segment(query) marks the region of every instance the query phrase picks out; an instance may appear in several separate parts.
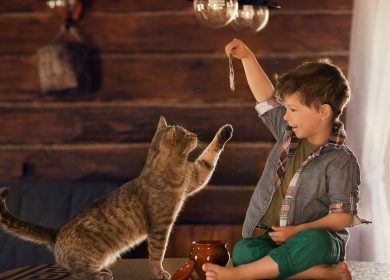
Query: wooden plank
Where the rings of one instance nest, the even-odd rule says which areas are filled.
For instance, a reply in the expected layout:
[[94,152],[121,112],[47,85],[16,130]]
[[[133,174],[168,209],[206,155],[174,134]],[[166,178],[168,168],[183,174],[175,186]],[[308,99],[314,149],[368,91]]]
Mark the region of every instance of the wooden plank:
[[[96,199],[121,186],[124,182],[114,181],[82,182],[71,182],[67,181],[55,182],[19,182],[12,184],[6,184],[10,189],[11,196],[7,196],[7,205],[10,212],[19,217],[34,223],[42,224],[44,226],[58,227],[63,224],[78,212],[92,204]],[[242,222],[251,197],[255,187],[254,185],[213,185],[209,184],[201,190],[187,198],[175,224],[234,224]],[[73,197],[85,197],[85,200],[77,202],[76,208],[80,210],[75,212],[74,206],[70,207],[73,209],[70,213],[67,209],[59,208],[53,209],[54,213],[61,214],[55,223],[48,224],[38,217],[40,212],[34,212],[34,215],[26,216],[22,209],[35,208],[34,203],[30,203],[31,199],[34,201],[40,198],[34,197],[33,193],[38,194],[45,192],[44,197],[51,201],[56,201],[56,195],[60,194],[66,198]],[[49,209],[47,205],[42,204],[42,209]],[[74,203],[70,199],[63,202]]]
[[[1,100],[14,100],[16,101],[20,100],[22,101],[27,99],[21,95],[32,96],[29,98],[30,102],[32,97],[38,98],[40,90],[38,66],[36,60],[35,56],[18,57],[20,56],[9,56],[11,57],[0,56],[0,84]],[[16,92],[25,92],[22,94],[13,94]]]
[[[242,224],[228,225],[221,224],[211,225],[192,225],[188,224],[186,225],[175,225],[172,230],[166,252],[165,257],[182,257],[187,258],[190,250],[192,241],[199,240],[223,240],[227,241],[227,249],[231,255],[234,246],[236,242],[242,239],[241,228],[242,230]],[[122,258],[148,258],[147,247],[147,242],[145,241],[133,249],[123,255]]]
[[[139,0],[135,1],[121,0],[112,1],[108,0],[100,0],[96,1],[83,1],[84,3],[87,15],[90,13],[101,11],[122,13],[137,12],[152,12],[186,10],[192,10],[192,5],[191,1],[183,0],[160,1],[150,0]],[[296,0],[292,1],[286,0],[278,0],[277,3],[282,6],[282,11],[320,10],[348,10],[346,11],[352,10],[353,0],[346,0],[342,1],[336,0],[319,1],[307,0]],[[0,12],[50,12],[43,0],[39,1],[21,0],[2,0],[2,4],[0,7]]]
[[[262,32],[255,34],[249,34],[239,33],[230,28],[216,29],[205,28],[197,21],[193,15],[169,14],[163,14],[156,16],[145,14],[134,15],[128,14],[116,14],[115,16],[107,14],[92,14],[80,23],[81,28],[92,38],[97,48],[104,53],[115,53],[124,51],[128,53],[155,53],[223,52],[225,44],[235,37],[241,38],[251,46],[255,52],[290,52],[347,51],[349,47],[349,41],[351,25],[351,14],[281,14],[273,13],[270,18],[269,24]],[[0,16],[0,25],[4,27],[1,34],[0,54],[10,54],[33,53],[41,46],[49,42],[52,37],[58,32],[61,21],[59,17],[51,14],[36,14],[32,13],[23,16],[5,15]]]
[[[248,87],[242,66],[240,61],[234,60],[236,86],[236,92],[231,92],[228,86],[228,62],[222,51],[219,56],[195,55],[158,55],[154,56],[138,55],[105,55],[101,57],[101,63],[96,56],[95,65],[101,64],[103,69],[101,87],[97,92],[86,92],[78,94],[48,95],[40,93],[37,62],[35,56],[14,56],[0,57],[0,101],[8,102],[39,101],[45,102],[60,101],[106,101],[123,100],[135,102],[154,102],[158,103],[181,102],[201,103],[218,102],[232,103],[253,102],[254,99]],[[335,64],[341,66],[346,75],[348,70],[348,54],[321,53],[314,55],[270,56],[266,53],[258,57],[267,74],[271,77],[276,73],[280,74],[292,69],[305,61],[314,61],[322,57],[329,57]]]
[[[143,168],[149,144],[116,144],[112,145],[96,144],[88,145],[20,146],[0,146],[0,182],[18,182],[24,180],[49,181],[125,181],[137,177]],[[266,159],[273,144],[257,143],[229,143],[221,157],[215,173],[210,182],[211,184],[248,185],[256,184],[264,168]]]
[[183,104],[179,106],[146,106],[134,106],[117,103],[111,104],[100,103],[100,106],[95,106],[68,104],[61,104],[57,106],[21,107],[14,108],[0,107],[0,115],[2,120],[0,124],[0,144],[34,144],[107,143],[129,143],[144,142],[149,143],[155,132],[159,116],[165,116],[169,124],[180,124],[189,130],[197,133],[200,141],[209,142],[222,125],[228,123],[232,124],[234,128],[233,142],[250,142],[254,141],[273,142],[274,139],[268,129],[259,118],[253,106],[233,106],[229,107],[223,104],[216,106],[208,105],[193,106]]
[[309,10],[324,11],[328,10],[329,11],[351,11],[353,8],[353,0],[346,0],[342,1],[336,0],[316,1],[308,0],[293,0],[295,1],[287,0],[278,0],[274,2],[276,2],[283,8],[279,11],[302,11]]
[[207,186],[206,188],[188,199],[184,207],[177,220],[177,224],[216,224],[220,223],[227,224],[238,224],[243,222],[250,199],[254,190],[254,186]]
[[[84,5],[84,13],[88,14],[96,12],[117,13],[151,12],[172,11],[192,10],[192,3],[186,0],[157,1],[153,0],[139,0],[135,1],[121,0],[98,0],[92,1],[88,0],[86,1],[82,1]],[[2,4],[0,7],[0,13],[11,12],[55,12],[55,10],[51,10],[46,4],[45,0],[34,1],[24,0],[2,0]]]

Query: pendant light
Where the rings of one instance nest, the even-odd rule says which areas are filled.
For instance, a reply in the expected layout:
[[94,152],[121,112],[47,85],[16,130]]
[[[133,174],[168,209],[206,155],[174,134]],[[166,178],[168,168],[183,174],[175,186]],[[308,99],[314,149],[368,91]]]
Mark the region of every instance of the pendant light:
[[278,9],[281,7],[275,3],[265,0],[193,0],[193,6],[196,17],[200,22],[209,27],[216,28],[220,28],[230,24],[235,30],[245,32],[257,32],[263,29],[267,25],[269,18],[269,9]]
[[214,28],[219,28],[223,27],[227,25],[234,20],[238,10],[238,0],[194,0],[193,3],[194,12],[198,20],[203,24],[209,27]]

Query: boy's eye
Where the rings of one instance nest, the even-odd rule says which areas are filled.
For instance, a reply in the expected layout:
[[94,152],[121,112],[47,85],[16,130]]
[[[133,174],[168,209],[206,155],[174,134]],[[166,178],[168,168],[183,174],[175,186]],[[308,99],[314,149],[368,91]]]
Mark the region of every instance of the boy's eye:
[[286,108],[292,112],[295,112],[297,110],[292,108]]

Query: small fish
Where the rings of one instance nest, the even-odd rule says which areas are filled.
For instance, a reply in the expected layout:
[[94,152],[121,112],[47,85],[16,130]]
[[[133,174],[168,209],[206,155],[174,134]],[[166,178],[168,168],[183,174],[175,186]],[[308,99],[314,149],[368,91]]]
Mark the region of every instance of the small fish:
[[234,72],[234,70],[232,60],[232,56],[230,55],[228,56],[229,60],[229,76],[230,88],[233,92],[235,89]]

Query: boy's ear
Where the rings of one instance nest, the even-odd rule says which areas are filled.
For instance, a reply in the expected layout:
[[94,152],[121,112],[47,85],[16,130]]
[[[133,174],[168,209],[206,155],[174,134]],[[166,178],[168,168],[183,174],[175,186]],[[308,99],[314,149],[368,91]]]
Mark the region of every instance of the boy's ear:
[[324,119],[332,118],[333,112],[333,111],[330,105],[328,104],[324,104],[322,105],[321,105],[320,109],[321,119],[326,120]]
[[167,123],[165,118],[162,116],[160,116],[159,123],[158,122],[157,130],[161,129],[162,128],[167,127]]

